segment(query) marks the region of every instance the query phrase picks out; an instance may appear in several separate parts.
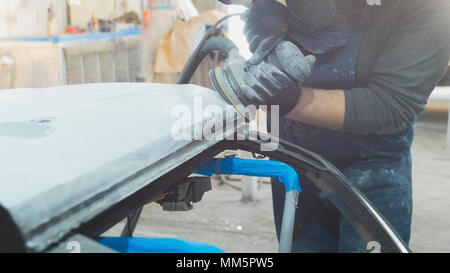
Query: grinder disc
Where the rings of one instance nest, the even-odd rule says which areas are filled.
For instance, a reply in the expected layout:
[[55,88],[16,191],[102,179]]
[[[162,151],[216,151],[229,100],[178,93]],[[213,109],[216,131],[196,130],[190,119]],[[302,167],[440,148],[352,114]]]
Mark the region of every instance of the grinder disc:
[[224,72],[224,68],[218,68],[211,70],[209,74],[210,78],[212,84],[215,89],[226,102],[234,106],[237,111],[243,116],[247,119],[249,115],[253,117],[253,113],[248,113],[244,105],[236,95],[232,88],[230,84],[230,80]]

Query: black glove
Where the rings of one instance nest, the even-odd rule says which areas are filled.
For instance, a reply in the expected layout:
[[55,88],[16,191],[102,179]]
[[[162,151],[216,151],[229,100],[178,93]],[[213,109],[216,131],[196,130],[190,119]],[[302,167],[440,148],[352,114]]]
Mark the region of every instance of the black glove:
[[246,105],[253,105],[257,106],[264,105],[279,105],[280,115],[283,116],[289,113],[296,105],[301,94],[301,84],[312,72],[315,62],[315,57],[311,55],[305,57],[301,51],[292,43],[287,41],[282,41],[276,47],[266,60],[257,65],[250,66],[245,76],[245,83],[241,87],[241,93],[237,94],[240,100]]
[[248,64],[253,65],[258,64],[267,57],[277,44],[286,38],[288,30],[288,12],[287,7],[274,0],[256,0],[251,6],[243,18],[246,22],[244,33],[249,43],[249,48],[253,55],[248,62]]

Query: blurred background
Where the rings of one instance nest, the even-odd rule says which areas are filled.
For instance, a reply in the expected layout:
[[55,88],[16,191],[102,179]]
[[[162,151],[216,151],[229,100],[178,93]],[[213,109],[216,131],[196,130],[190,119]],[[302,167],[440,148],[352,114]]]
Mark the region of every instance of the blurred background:
[[[207,27],[228,12],[228,8],[217,1],[207,0],[88,0],[0,0],[0,88],[32,88],[72,84],[106,82],[173,82]],[[200,77],[194,81],[209,83]],[[228,30],[224,26],[224,34]]]

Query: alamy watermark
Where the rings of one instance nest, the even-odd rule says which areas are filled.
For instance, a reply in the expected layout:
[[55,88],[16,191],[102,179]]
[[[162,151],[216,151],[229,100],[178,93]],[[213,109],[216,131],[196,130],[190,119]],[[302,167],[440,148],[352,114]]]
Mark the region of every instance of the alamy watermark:
[[381,244],[377,241],[371,241],[367,243],[367,250],[371,251],[369,252],[372,253],[381,253]]
[[71,253],[81,253],[82,249],[81,251],[81,244],[77,241],[71,241],[66,244],[66,250],[70,251],[68,252]]
[[[268,106],[264,105],[257,107],[253,105],[245,106],[238,106],[234,107],[230,105],[222,106],[224,105],[205,104],[202,97],[193,97],[193,104],[186,105],[180,104],[172,108],[171,114],[174,121],[171,127],[171,135],[174,140],[237,140],[237,141],[250,139],[255,140],[262,140],[261,151],[274,151],[278,149],[279,143],[279,105]],[[257,113],[266,113],[270,110],[270,116]],[[270,128],[270,132],[265,130],[266,126]]]
[[383,0],[367,0],[367,4],[372,6],[376,5],[379,6],[381,5],[381,1]]

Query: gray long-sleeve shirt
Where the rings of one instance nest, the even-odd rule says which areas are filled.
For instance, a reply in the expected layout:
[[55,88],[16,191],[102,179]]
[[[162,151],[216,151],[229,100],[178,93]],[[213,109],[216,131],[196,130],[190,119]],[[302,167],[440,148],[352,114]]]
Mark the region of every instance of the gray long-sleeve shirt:
[[387,134],[400,132],[412,125],[418,114],[422,112],[431,93],[439,81],[444,75],[449,63],[450,55],[450,0],[388,0],[383,3],[365,34],[358,58],[357,77],[360,87],[355,88],[345,91],[346,108],[344,130],[348,132],[367,134]]
[[[344,91],[346,104],[344,131],[361,134],[389,134],[401,132],[413,124],[418,114],[424,110],[428,97],[439,81],[444,75],[449,63],[450,55],[450,0],[384,0],[365,32],[358,57],[356,73],[358,87]],[[332,14],[317,14],[325,12],[320,6],[320,2],[328,2],[332,0],[315,0],[311,3],[305,0],[291,1],[292,8],[297,9],[300,16],[308,17],[312,20],[333,20]],[[356,7],[366,0],[334,0],[337,5],[350,17]]]

